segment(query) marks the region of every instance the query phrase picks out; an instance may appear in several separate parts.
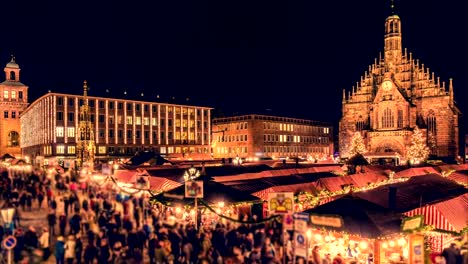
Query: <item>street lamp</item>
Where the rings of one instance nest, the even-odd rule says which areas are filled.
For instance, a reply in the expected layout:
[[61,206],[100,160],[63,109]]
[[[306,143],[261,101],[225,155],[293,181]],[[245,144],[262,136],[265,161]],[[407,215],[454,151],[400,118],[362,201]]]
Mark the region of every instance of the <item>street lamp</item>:
[[185,181],[193,180],[199,177],[200,175],[200,171],[198,170],[192,165],[190,168],[185,171],[183,176]]
[[15,213],[15,208],[10,207],[8,208],[4,208],[0,210],[0,212],[2,219],[3,223],[7,228],[7,230],[10,230],[13,235],[14,228],[13,221],[13,217]]
[[[192,165],[189,169],[185,170],[183,177],[184,177],[186,188],[185,186],[186,192],[186,198],[187,196],[187,184],[189,184],[193,181],[200,176],[200,171],[197,169]],[[198,230],[198,198],[196,193],[194,196],[192,196],[194,199],[194,207],[195,213],[194,218],[195,226],[195,230]]]

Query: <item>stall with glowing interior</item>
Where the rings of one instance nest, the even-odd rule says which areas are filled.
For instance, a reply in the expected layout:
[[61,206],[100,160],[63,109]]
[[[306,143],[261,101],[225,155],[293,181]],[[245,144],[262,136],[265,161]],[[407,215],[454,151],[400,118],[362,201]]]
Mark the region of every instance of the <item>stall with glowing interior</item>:
[[347,195],[336,200],[318,207],[304,211],[309,217],[310,229],[307,230],[308,250],[307,258],[312,261],[318,261],[322,262],[325,260],[331,261],[340,259],[347,263],[362,263],[366,264],[375,263],[379,264],[394,263],[409,263],[410,253],[409,236],[401,232],[401,223],[402,215],[388,210],[380,206],[351,195]]

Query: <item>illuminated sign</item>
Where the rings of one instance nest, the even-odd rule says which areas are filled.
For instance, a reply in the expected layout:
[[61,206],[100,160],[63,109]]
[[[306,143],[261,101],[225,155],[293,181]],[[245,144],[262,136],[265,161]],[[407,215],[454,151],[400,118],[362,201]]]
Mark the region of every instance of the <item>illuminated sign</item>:
[[339,228],[343,226],[343,221],[341,217],[340,216],[324,215],[310,215],[310,220],[313,225],[325,226],[336,227],[334,228]]
[[417,215],[409,218],[405,218],[402,223],[402,231],[411,231],[422,227],[423,225],[424,219],[424,215]]

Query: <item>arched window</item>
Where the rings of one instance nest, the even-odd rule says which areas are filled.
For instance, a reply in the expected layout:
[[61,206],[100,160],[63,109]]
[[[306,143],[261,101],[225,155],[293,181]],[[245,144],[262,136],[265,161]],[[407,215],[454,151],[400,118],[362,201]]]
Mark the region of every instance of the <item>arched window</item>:
[[437,142],[436,138],[437,132],[437,128],[436,117],[433,111],[431,110],[428,115],[426,119],[427,129],[427,144],[430,150],[431,150],[431,154],[437,154]]
[[10,80],[16,80],[16,75],[14,71],[10,71]]
[[397,127],[399,128],[403,128],[403,110],[399,109],[398,111],[397,122]]
[[386,108],[383,113],[382,118],[382,128],[392,128],[394,127],[394,123],[393,116],[392,112],[390,108]]
[[15,147],[19,146],[19,133],[15,131],[10,131],[8,134],[8,147]]
[[428,115],[427,118],[426,122],[427,124],[427,128],[428,132],[433,133],[431,134],[435,135],[437,134],[436,123],[436,118],[434,112],[431,110]]

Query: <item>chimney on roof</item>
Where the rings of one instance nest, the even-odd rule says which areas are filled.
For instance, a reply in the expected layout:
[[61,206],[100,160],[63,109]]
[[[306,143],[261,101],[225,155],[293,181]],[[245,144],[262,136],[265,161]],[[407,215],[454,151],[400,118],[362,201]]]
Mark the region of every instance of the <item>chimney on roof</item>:
[[397,187],[393,186],[389,186],[388,189],[388,208],[392,210],[396,210],[397,204]]

